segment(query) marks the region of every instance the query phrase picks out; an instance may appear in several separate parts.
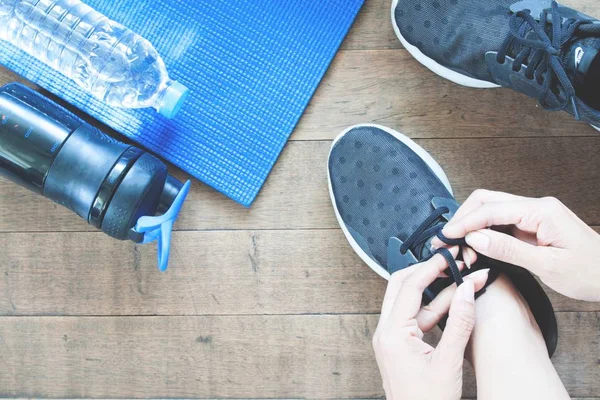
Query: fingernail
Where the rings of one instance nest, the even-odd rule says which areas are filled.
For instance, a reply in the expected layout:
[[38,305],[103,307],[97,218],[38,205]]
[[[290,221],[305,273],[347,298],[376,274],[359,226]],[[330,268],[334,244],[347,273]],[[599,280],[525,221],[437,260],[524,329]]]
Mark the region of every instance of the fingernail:
[[464,300],[470,303],[474,303],[474,284],[473,282],[469,280],[465,280],[461,286],[460,287]]
[[488,236],[479,232],[471,232],[466,235],[465,239],[468,245],[477,250],[481,252],[488,250],[490,244],[490,240]]
[[450,234],[451,236],[452,232],[453,225],[452,221],[450,221],[444,226],[442,230],[442,235],[443,233],[446,237],[450,237],[448,235]]
[[469,249],[470,248],[464,247],[462,250],[463,259],[467,268],[470,269],[471,269],[471,263]]
[[475,280],[482,276],[485,277],[486,281],[487,281],[489,275],[490,269],[488,268],[486,269],[484,269],[476,271],[466,276],[465,279]]

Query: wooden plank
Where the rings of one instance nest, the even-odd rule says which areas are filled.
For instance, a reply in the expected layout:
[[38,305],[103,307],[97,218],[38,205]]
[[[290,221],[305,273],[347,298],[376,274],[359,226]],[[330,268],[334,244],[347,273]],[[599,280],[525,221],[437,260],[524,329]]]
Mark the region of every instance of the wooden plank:
[[14,82],[18,82],[22,83],[31,87],[34,87],[34,85],[19,75],[18,75],[11,70],[8,69],[2,66],[0,66],[0,86],[1,86],[8,83]]
[[[366,0],[364,5],[355,23],[348,36],[342,45],[342,49],[367,50],[396,49],[402,47],[393,30],[391,20],[391,0]],[[600,6],[596,0],[564,0],[559,3],[567,5],[590,15],[600,18]]]
[[[386,283],[361,262],[347,244],[340,231],[296,231],[176,232],[174,238],[169,272],[162,274],[156,270],[156,254],[154,246],[136,246],[132,243],[113,241],[97,233],[39,234],[0,234],[0,250],[4,274],[0,280],[0,313],[12,315],[186,315],[344,313],[378,312]],[[22,245],[23,241],[45,244],[32,251],[32,246]]]
[[[343,313],[379,313],[385,290],[386,282],[373,272],[355,255],[340,230],[318,230],[313,231],[250,231],[176,232],[173,238],[173,251],[168,272],[161,275],[156,269],[156,252],[154,246],[137,246],[132,243],[115,241],[99,233],[0,234],[0,272],[0,315],[209,315]],[[546,289],[557,311],[600,311],[600,304],[570,300]]]
[[420,64],[405,50],[380,50],[376,51],[343,51],[338,54],[333,64],[309,105],[293,135],[291,140],[314,140],[331,139],[348,126],[363,123],[375,123],[405,130],[406,134],[416,138],[512,137],[521,136],[590,136],[598,133],[589,126],[578,122],[569,114],[562,112],[549,112],[539,108],[535,100],[508,89],[496,89],[480,90],[459,86],[436,75]]
[[563,4],[578,10],[588,15],[598,18],[600,17],[600,5],[597,1],[593,0],[563,0],[558,4]]
[[[446,140],[436,139],[416,140],[446,169],[458,200],[462,201],[474,190],[481,187],[536,197],[551,195],[558,197],[590,225],[600,225],[600,206],[594,189],[600,180],[600,169],[596,167],[600,150],[600,136],[569,138],[522,138]],[[289,143],[252,209],[243,208],[211,189],[195,182],[177,225],[178,230],[251,229],[310,229],[337,228],[338,224],[333,214],[327,189],[326,162],[331,143],[326,141]],[[4,179],[0,179],[0,232],[79,231],[92,229],[69,211],[19,187]]]
[[[170,397],[252,398],[257,397],[365,398],[383,396],[379,372],[375,363],[371,346],[371,337],[377,322],[377,315],[363,315],[311,316],[212,317],[107,317],[103,318],[5,317],[0,319],[0,355],[5,373],[0,375],[0,396],[43,397]],[[600,368],[597,349],[600,338],[600,315],[596,313],[559,313],[559,319],[562,335],[554,362],[572,397],[596,396],[600,391]],[[469,371],[465,378],[465,397],[475,397],[474,375]],[[435,342],[439,336],[437,332],[429,338]]]
[[402,47],[393,29],[391,21],[391,0],[366,0],[357,18],[348,35],[342,44],[341,49],[364,50],[397,49]]

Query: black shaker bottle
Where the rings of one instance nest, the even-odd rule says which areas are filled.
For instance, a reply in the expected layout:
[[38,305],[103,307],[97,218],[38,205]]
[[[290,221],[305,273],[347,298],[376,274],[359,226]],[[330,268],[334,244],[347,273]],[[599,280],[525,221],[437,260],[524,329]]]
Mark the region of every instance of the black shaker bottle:
[[183,184],[168,174],[166,165],[156,157],[133,146],[124,144],[108,136],[42,95],[18,83],[11,83],[0,88],[0,175],[49,199],[70,209],[90,224],[117,239],[145,243],[158,240],[159,270],[164,271],[167,267],[172,227],[189,189],[190,181]]

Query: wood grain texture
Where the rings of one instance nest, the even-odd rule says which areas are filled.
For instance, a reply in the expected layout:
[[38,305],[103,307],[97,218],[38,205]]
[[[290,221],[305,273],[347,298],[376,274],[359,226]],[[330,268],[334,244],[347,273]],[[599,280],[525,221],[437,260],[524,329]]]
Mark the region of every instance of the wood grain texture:
[[[485,188],[538,197],[551,195],[559,198],[586,222],[591,225],[600,225],[600,204],[594,189],[600,180],[600,169],[596,167],[600,150],[600,134],[592,137],[566,138],[514,138],[492,139],[431,139],[417,140],[446,170],[458,199],[462,202],[475,188]],[[331,143],[327,141],[289,143],[253,207],[247,210],[202,184],[195,182],[175,229],[182,230],[269,229],[314,229],[337,228],[338,224],[333,214],[327,188],[326,164]],[[0,232],[80,231],[93,230],[71,212],[4,179],[0,179]]]
[[313,140],[332,139],[341,131],[351,125],[363,123],[375,123],[402,130],[411,137],[422,138],[505,137],[528,136],[587,136],[598,135],[589,125],[578,122],[567,113],[545,111],[537,106],[537,101],[509,89],[475,89],[459,86],[436,75],[420,64],[406,50],[372,50],[368,51],[343,51],[339,53],[308,107],[293,135],[291,140]]
[[[370,344],[386,284],[358,259],[337,227],[326,188],[326,161],[331,139],[348,126],[366,122],[382,123],[416,138],[445,168],[461,201],[474,189],[484,187],[534,196],[554,195],[560,198],[589,224],[600,224],[600,205],[594,192],[600,177],[597,160],[600,138],[596,132],[565,114],[540,111],[533,100],[507,90],[479,91],[458,86],[434,75],[402,49],[391,27],[389,0],[367,0],[363,10],[253,208],[245,209],[195,181],[174,235],[170,270],[163,275],[156,272],[155,247],[115,241],[99,233],[65,209],[0,179],[0,392],[0,397],[113,398],[370,398],[384,396]],[[573,301],[547,290],[558,311],[560,342],[554,362],[571,395],[580,400],[600,399],[600,305]],[[600,15],[600,4],[595,0],[566,0],[586,13]],[[475,398],[475,380],[469,367],[465,380],[465,398]],[[0,84],[22,79],[0,68]],[[440,335],[436,331],[428,340],[436,342]]]
[[[0,356],[7,374],[0,374],[0,396],[39,397],[212,397],[242,398],[265,397],[366,398],[383,396],[381,382],[371,348],[371,337],[377,322],[377,316],[361,315],[313,316],[192,317],[104,317],[65,318],[41,317],[0,318]],[[597,353],[600,337],[600,315],[596,313],[558,313],[562,335],[554,362],[571,395],[583,397],[596,395],[600,390],[600,366]],[[474,376],[469,371],[465,378],[465,397],[475,397]],[[430,338],[434,343],[440,335],[436,331]]]
[[19,75],[10,70],[0,66],[0,86],[1,86],[8,83],[15,82],[19,82],[27,85],[31,87],[35,86]]
[[341,49],[364,50],[399,49],[402,47],[393,29],[391,19],[391,0],[366,0],[363,7],[353,25],[348,35],[342,44]]
[[[248,231],[176,232],[173,237],[173,249],[168,272],[161,274],[156,269],[156,252],[154,246],[137,246],[132,243],[114,241],[100,233],[0,234],[0,252],[3,256],[0,279],[0,315],[222,315],[379,313],[387,283],[368,268],[355,254],[339,230],[318,230],[313,231]],[[600,311],[600,303],[575,302],[547,289],[556,311]],[[28,243],[42,243],[34,253]]]

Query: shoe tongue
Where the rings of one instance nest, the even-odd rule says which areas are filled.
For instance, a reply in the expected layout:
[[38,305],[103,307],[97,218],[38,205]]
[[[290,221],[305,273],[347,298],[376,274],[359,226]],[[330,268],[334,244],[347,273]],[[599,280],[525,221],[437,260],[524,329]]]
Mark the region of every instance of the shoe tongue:
[[600,82],[600,57],[598,57],[600,53],[600,38],[584,38],[576,41],[572,44],[563,61],[570,79],[576,88],[590,85],[597,86]]
[[419,259],[426,259],[432,256],[433,254],[432,250],[431,249],[432,241],[435,236],[432,236],[423,246]]
[[577,97],[588,106],[596,110],[600,110],[600,38],[593,37],[576,40],[566,52],[563,61],[568,77],[574,86]]
[[[434,208],[438,208],[445,207],[449,210],[447,214],[442,215],[438,221],[434,224],[437,226],[444,224],[452,218],[458,209],[459,205],[453,197],[449,196],[450,197],[436,197],[432,199],[432,204]],[[436,235],[432,235],[422,246],[420,250],[420,254],[414,254],[421,259],[427,259],[433,255],[434,251],[431,250],[432,241]]]

